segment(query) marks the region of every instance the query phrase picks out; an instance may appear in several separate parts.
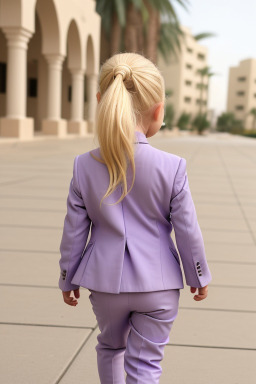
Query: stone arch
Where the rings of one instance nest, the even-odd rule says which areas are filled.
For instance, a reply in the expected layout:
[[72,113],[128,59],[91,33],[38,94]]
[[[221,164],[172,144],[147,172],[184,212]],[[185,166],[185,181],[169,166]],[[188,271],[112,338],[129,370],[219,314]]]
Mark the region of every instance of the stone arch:
[[82,54],[82,48],[81,37],[79,31],[76,21],[72,19],[68,27],[67,34],[67,64],[68,68],[73,69],[82,69],[83,65]]
[[89,75],[96,73],[95,68],[95,53],[94,49],[93,40],[91,35],[89,35],[87,40],[86,51],[86,74]]
[[37,12],[42,30],[42,54],[53,54],[60,53],[61,49],[60,22],[59,24],[58,14],[53,0],[37,0],[36,5],[36,12]]

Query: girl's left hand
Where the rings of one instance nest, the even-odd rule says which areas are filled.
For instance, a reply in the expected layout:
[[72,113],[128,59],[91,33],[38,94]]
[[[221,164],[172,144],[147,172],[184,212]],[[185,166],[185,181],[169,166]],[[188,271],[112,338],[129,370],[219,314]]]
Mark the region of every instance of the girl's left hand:
[[75,298],[71,296],[70,295],[72,291],[62,291],[63,297],[65,303],[72,306],[76,306],[78,303],[78,301],[74,299],[80,297],[80,293],[79,288],[75,290],[74,289],[74,294]]

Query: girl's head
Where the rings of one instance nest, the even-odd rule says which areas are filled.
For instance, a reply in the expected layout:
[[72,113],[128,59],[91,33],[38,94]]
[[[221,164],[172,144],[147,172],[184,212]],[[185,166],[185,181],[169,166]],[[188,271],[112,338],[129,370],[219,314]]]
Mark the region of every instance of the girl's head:
[[[101,156],[108,169],[110,178],[109,186],[101,201],[113,192],[117,186],[121,183],[123,187],[122,194],[120,198],[115,204],[119,203],[131,189],[134,183],[135,177],[135,165],[134,158],[136,137],[134,131],[139,130],[149,137],[154,135],[160,128],[163,122],[165,98],[165,88],[163,78],[159,70],[152,62],[141,55],[134,53],[121,53],[113,56],[104,63],[101,68],[99,78],[99,91],[97,95],[98,103],[96,122],[96,131],[99,143]],[[131,164],[133,175],[132,184],[128,192],[127,188],[126,171],[129,163]]]

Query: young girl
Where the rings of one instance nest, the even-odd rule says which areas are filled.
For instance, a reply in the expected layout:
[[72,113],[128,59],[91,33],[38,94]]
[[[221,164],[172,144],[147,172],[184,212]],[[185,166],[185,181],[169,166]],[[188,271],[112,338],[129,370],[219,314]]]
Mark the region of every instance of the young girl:
[[[184,288],[180,257],[187,283],[192,293],[198,292],[193,299],[199,301],[207,297],[207,284],[213,279],[207,264],[204,244],[189,186],[185,158],[152,147],[147,139],[158,132],[163,122],[165,97],[165,88],[163,78],[157,67],[149,60],[138,54],[124,53],[114,55],[103,64],[99,78],[97,121],[98,148],[75,157],[67,202],[67,211],[60,248],[61,256],[59,263],[61,270],[59,284],[65,303],[76,307],[80,286],[88,288],[91,292],[89,297],[100,329],[96,349],[100,381],[104,384],[125,384],[124,368],[127,374],[126,383],[158,383],[162,371],[160,363],[164,355],[164,346],[168,343],[170,331],[178,312],[180,289]],[[170,235],[173,227],[179,253]],[[70,296],[73,290],[75,297]]]

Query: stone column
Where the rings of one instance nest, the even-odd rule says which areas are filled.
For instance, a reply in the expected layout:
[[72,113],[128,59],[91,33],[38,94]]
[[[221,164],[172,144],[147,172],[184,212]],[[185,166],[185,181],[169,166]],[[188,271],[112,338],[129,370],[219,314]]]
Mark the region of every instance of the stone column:
[[34,122],[33,118],[27,118],[26,115],[27,87],[27,56],[28,42],[33,33],[22,27],[6,27],[3,28],[7,41],[7,85],[6,108],[6,117],[1,119],[1,136],[8,137],[18,137],[22,140],[25,139],[33,139],[34,135]]
[[97,100],[96,96],[98,87],[98,75],[96,74],[90,74],[88,75],[87,76],[87,80],[88,100],[88,131],[89,133],[93,133],[95,129],[95,121],[97,104]]
[[48,79],[47,102],[47,114],[46,119],[43,120],[42,125],[42,132],[45,134],[55,135],[59,137],[63,137],[66,136],[67,130],[67,123],[65,119],[61,119],[61,115],[62,81],[62,65],[64,60],[64,56],[59,54],[49,54],[45,55],[48,65]]
[[68,133],[77,133],[83,136],[87,135],[86,134],[87,123],[83,120],[84,97],[84,70],[80,69],[70,69],[72,77],[72,90],[71,113],[71,117],[68,123]]

